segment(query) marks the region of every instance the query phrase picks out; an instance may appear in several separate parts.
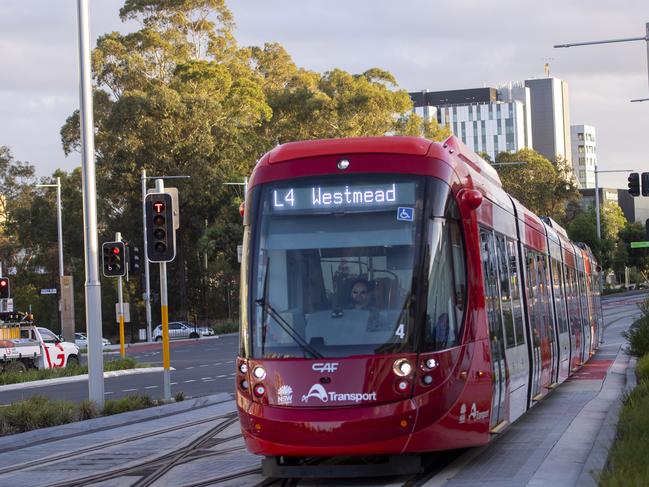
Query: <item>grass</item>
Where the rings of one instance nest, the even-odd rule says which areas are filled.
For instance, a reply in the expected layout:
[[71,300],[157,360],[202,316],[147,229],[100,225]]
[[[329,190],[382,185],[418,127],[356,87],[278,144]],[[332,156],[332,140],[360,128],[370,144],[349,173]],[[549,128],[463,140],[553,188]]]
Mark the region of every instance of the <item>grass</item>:
[[[0,373],[0,385],[4,385],[49,379],[87,374],[88,372],[87,366],[76,365],[72,365],[64,368],[48,369],[29,369],[23,373],[18,373],[10,372]],[[104,371],[112,371],[130,369],[149,366],[144,364],[140,364],[130,357],[126,357],[104,362]]]
[[647,462],[647,452],[649,445],[649,398],[649,380],[644,379],[626,398],[621,412],[617,432],[617,438],[609,455],[607,468],[602,473],[599,485],[603,487],[618,487],[645,486],[649,485],[649,462]]
[[15,434],[32,430],[65,424],[81,420],[91,419],[102,415],[104,416],[122,413],[164,404],[164,401],[155,401],[147,395],[136,394],[113,400],[107,400],[101,413],[94,402],[85,400],[78,404],[68,401],[50,399],[44,396],[34,396],[29,399],[15,403],[0,409],[0,436]]

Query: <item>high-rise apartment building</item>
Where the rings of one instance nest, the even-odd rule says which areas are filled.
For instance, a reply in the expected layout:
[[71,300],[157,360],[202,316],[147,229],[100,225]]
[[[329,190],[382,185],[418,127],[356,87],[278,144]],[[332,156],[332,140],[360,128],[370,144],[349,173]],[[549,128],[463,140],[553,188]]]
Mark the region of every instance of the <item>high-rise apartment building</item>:
[[484,88],[433,92],[423,91],[410,94],[415,106],[415,112],[426,119],[435,117],[441,125],[448,125],[454,134],[475,151],[487,153],[493,161],[499,152],[515,152],[523,148],[532,147],[531,119],[528,107],[530,97],[529,90],[522,84],[510,84],[497,88]]
[[572,159],[573,171],[579,182],[582,188],[595,188],[595,170],[597,162],[596,157],[596,134],[595,127],[587,125],[574,125],[570,126],[572,154]]
[[528,79],[523,83],[530,89],[531,101],[531,110],[533,145],[533,149],[552,161],[556,160],[558,156],[571,162],[570,133],[570,122],[567,83],[557,78]]

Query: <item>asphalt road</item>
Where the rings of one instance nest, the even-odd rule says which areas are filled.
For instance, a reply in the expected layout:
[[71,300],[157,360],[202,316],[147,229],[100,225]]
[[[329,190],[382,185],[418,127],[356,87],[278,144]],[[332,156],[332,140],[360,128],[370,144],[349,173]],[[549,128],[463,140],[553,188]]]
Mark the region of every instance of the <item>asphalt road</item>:
[[[170,345],[170,357],[171,367],[175,369],[171,371],[171,390],[172,396],[181,391],[187,397],[195,397],[223,392],[234,393],[235,360],[238,348],[238,334],[232,334],[217,337],[206,337],[194,340],[186,340],[172,341]],[[118,398],[129,394],[144,393],[155,399],[163,398],[163,372],[153,372],[141,374],[107,378],[104,382],[105,395],[106,399]],[[12,391],[3,391],[0,397],[0,406],[37,395],[43,395],[51,398],[78,401],[88,398],[88,385],[87,380]],[[127,356],[135,358],[138,362],[162,367],[162,347],[160,343],[138,345],[127,349]],[[118,352],[105,353],[105,361],[119,356]]]

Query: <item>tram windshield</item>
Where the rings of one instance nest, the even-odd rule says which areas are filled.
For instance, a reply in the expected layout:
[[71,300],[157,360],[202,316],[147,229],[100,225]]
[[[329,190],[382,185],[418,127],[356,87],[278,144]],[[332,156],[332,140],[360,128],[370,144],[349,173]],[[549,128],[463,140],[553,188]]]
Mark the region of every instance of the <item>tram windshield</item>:
[[344,178],[308,179],[266,185],[262,190],[259,215],[254,232],[257,237],[251,247],[252,278],[251,329],[252,356],[260,358],[287,357],[341,357],[413,350],[412,289],[416,250],[423,206],[423,179],[390,175],[373,176],[359,175]]

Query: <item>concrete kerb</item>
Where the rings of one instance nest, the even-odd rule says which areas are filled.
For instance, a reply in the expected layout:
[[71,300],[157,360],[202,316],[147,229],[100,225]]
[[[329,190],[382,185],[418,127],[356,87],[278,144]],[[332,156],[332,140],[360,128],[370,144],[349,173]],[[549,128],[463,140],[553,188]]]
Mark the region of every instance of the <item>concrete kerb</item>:
[[[88,381],[88,374],[81,374],[78,375],[56,378],[10,384],[0,386],[0,392],[27,389],[80,381]],[[128,375],[134,375],[148,373],[162,372],[165,369],[162,367],[147,367],[143,368],[128,369],[104,372],[104,378],[116,377]],[[172,366],[170,370],[175,370]]]
[[[581,487],[590,486],[596,487],[601,473],[606,467],[610,450],[615,441],[620,413],[625,395],[635,387],[635,367],[636,359],[630,357],[621,349],[605,380],[602,390],[593,401],[610,402],[609,408],[584,465],[576,485]],[[624,379],[623,385],[617,386],[615,376],[623,375]],[[625,364],[618,363],[619,358]],[[621,366],[625,366],[624,370],[619,370]]]
[[34,444],[50,440],[53,441],[72,437],[80,435],[146,421],[162,418],[192,410],[232,401],[231,395],[226,393],[220,393],[213,395],[200,397],[149,408],[77,422],[12,435],[0,438],[0,453],[7,451],[28,447]]

